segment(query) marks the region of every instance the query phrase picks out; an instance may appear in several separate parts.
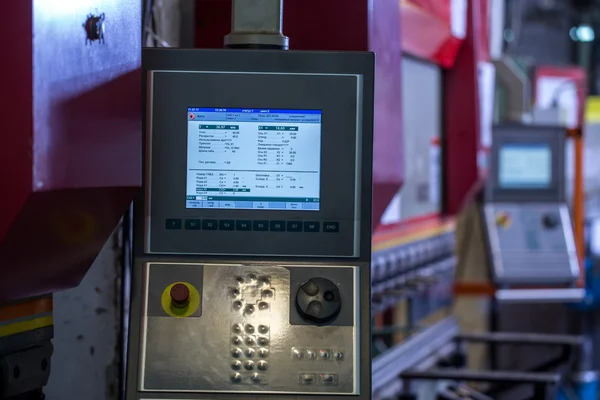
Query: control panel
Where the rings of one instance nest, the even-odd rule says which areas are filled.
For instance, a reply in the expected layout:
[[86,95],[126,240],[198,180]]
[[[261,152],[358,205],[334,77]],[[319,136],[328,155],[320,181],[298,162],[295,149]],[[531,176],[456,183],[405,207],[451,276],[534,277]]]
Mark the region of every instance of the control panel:
[[487,237],[489,258],[497,284],[512,286],[570,286],[579,279],[579,264],[574,239],[569,210],[564,200],[564,147],[565,133],[562,128],[520,125],[497,126],[494,133],[489,181],[486,190],[486,202],[481,210]]
[[337,267],[225,264],[149,263],[145,266],[144,329],[142,333],[141,391],[165,390],[176,392],[203,392],[220,391],[243,392],[356,394],[359,388],[357,373],[360,369],[359,350],[360,332],[355,328],[360,324],[357,306],[360,302],[360,294],[356,290],[358,283],[358,268],[350,266]]
[[201,50],[145,48],[144,53],[146,116],[144,135],[144,191],[136,201],[134,220],[134,265],[127,389],[127,399],[207,399],[340,398],[370,399],[371,211],[374,72],[374,54],[245,50]]
[[491,256],[496,277],[499,283],[514,284],[570,284],[577,280],[579,275],[579,267],[569,212],[566,205],[554,204],[506,204],[487,204],[484,209],[487,232],[491,247]]

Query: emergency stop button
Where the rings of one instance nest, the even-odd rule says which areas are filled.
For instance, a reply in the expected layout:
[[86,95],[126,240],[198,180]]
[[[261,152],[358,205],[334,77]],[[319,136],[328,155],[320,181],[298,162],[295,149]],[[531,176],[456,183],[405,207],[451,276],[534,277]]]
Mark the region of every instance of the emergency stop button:
[[189,305],[190,299],[190,291],[186,284],[181,283],[177,283],[171,287],[170,294],[173,307],[181,308],[185,307]]

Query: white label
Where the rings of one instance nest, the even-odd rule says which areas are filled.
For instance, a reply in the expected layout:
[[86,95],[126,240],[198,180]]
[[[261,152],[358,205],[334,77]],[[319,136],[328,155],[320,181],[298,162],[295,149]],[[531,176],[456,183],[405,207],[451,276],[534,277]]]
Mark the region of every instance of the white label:
[[432,204],[440,204],[441,198],[441,148],[438,142],[433,142],[430,147],[430,155],[429,159],[430,163],[429,174],[429,202]]
[[453,36],[460,39],[464,39],[466,37],[467,27],[467,0],[451,0],[451,32]]

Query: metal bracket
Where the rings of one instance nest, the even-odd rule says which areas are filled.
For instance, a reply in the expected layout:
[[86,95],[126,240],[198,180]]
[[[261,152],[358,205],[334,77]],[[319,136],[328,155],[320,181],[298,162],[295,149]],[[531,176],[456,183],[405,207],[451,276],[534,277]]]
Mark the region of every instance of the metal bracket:
[[232,48],[250,48],[273,49],[288,50],[289,46],[289,38],[283,35],[282,30],[283,8],[283,0],[232,0],[232,30],[230,34],[225,37],[225,47]]

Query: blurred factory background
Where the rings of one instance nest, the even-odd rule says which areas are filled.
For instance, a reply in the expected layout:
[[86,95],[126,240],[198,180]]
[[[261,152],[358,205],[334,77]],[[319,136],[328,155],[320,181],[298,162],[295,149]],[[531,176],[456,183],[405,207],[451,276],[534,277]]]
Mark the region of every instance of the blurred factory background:
[[[374,206],[372,285],[373,400],[401,399],[409,381],[420,399],[483,398],[462,387],[462,382],[479,381],[471,386],[493,398],[513,400],[537,395],[530,391],[558,384],[554,399],[595,399],[598,395],[596,371],[600,370],[600,42],[600,2],[591,0],[285,0],[284,33],[291,37],[290,48],[317,50],[372,50],[378,52],[377,90],[386,92],[376,108],[384,123],[398,128],[376,140]],[[524,285],[497,283],[491,270],[488,241],[480,211],[486,201],[481,197],[492,161],[494,126],[510,122],[522,126],[553,126],[564,130],[565,203],[570,211],[580,267],[575,283],[534,285],[528,280]],[[54,350],[52,375],[45,391],[47,400],[79,398],[88,400],[119,399],[123,396],[131,263],[131,214],[126,215],[79,286],[54,294]],[[143,36],[145,46],[218,48],[229,31],[230,0],[144,0]],[[79,6],[89,12],[115,3],[111,0],[85,1]],[[438,373],[465,369],[484,372],[468,376]],[[73,11],[56,8],[56,12],[71,16]],[[465,397],[451,397],[461,389]],[[491,372],[505,371],[500,378]]]

